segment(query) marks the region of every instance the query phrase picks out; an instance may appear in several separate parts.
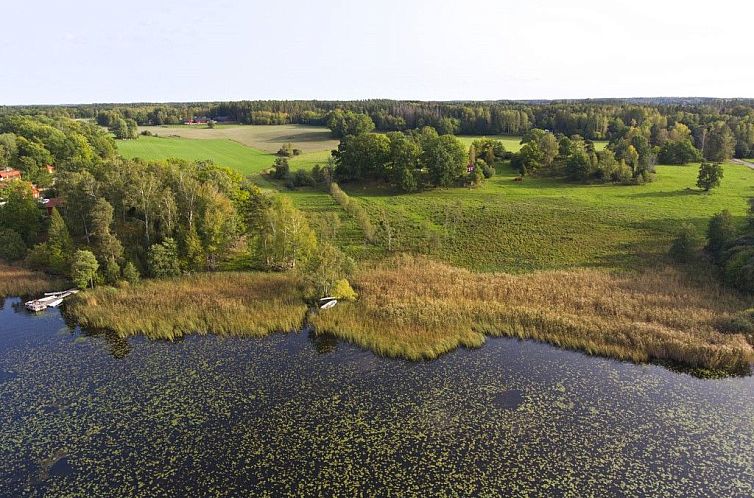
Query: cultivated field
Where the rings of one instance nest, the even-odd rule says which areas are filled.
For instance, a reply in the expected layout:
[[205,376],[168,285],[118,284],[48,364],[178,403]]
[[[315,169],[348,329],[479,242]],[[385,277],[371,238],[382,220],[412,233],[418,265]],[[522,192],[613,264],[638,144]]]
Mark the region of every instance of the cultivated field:
[[[172,157],[189,160],[201,160],[210,159],[221,165],[235,169],[245,175],[256,176],[273,165],[275,154],[282,144],[290,142],[305,153],[288,159],[292,170],[310,169],[316,164],[325,165],[331,154],[331,150],[337,147],[338,142],[330,139],[329,130],[319,127],[300,127],[296,125],[285,125],[281,126],[229,126],[212,129],[186,126],[162,127],[141,127],[159,135],[155,137],[140,136],[137,140],[118,141],[119,153],[128,158],[141,158],[147,160],[160,160]],[[259,130],[270,128],[273,130]]]
[[254,126],[248,125],[217,125],[213,130],[203,125],[155,126],[140,127],[140,131],[147,130],[161,137],[174,136],[193,139],[228,139],[258,150],[275,154],[284,143],[293,143],[295,147],[301,149],[304,153],[324,151],[329,151],[337,148],[339,141],[331,138],[329,129],[322,127],[290,124],[286,125]]

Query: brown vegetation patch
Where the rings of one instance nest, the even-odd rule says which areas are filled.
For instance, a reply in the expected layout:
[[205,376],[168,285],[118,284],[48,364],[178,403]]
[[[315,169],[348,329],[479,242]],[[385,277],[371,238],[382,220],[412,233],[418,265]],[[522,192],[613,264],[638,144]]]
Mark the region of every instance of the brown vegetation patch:
[[11,296],[22,296],[38,294],[48,291],[60,290],[65,286],[65,282],[61,279],[53,277],[41,272],[33,271],[20,267],[8,265],[0,262],[0,297]]
[[318,331],[329,332],[385,355],[412,359],[433,358],[460,346],[481,346],[486,335],[499,335],[533,339],[589,353],[640,362],[656,359],[680,362],[689,366],[737,371],[748,366],[754,358],[754,350],[742,334],[723,334],[714,327],[721,319],[751,305],[737,294],[723,290],[714,280],[701,285],[669,267],[650,273],[618,275],[596,270],[552,271],[521,275],[475,273],[422,258],[400,257],[391,262],[362,271],[355,280],[355,286],[362,299],[357,303],[343,304],[314,316],[311,321]]
[[142,334],[155,339],[174,339],[190,333],[247,336],[261,336],[278,331],[298,330],[303,322],[307,308],[302,298],[297,278],[291,274],[273,273],[206,273],[181,278],[146,281],[139,285],[119,289],[101,288],[83,293],[71,302],[67,310],[84,326],[112,330],[123,336]]

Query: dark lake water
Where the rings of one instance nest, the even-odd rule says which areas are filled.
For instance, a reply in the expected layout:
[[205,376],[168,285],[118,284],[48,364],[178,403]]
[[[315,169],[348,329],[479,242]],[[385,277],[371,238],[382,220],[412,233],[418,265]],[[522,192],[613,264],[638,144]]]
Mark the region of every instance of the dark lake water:
[[301,333],[277,334],[260,340],[193,336],[177,343],[155,342],[140,338],[119,341],[105,334],[88,334],[66,324],[56,309],[36,316],[26,313],[18,299],[5,299],[0,310],[0,496],[209,496],[284,495],[367,496],[404,495],[689,496],[754,496],[754,377],[703,380],[651,365],[641,366],[583,355],[532,342],[491,338],[481,350],[459,350],[435,361],[415,363],[384,359],[342,342]]

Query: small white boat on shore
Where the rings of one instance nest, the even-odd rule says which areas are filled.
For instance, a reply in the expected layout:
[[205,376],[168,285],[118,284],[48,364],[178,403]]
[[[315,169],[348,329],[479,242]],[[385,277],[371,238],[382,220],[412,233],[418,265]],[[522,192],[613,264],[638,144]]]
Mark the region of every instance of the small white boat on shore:
[[336,298],[332,297],[324,297],[319,300],[320,302],[320,309],[322,310],[329,309],[335,306],[338,302]]

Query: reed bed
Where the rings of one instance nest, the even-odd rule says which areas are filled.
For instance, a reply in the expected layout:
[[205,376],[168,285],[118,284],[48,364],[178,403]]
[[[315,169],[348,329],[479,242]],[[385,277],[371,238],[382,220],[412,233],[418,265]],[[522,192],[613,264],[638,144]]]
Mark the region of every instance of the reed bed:
[[[508,336],[536,340],[591,354],[638,362],[667,361],[691,367],[737,373],[747,370],[754,359],[754,347],[744,334],[728,332],[721,326],[752,305],[751,299],[721,288],[714,280],[692,279],[670,266],[649,273],[616,274],[594,269],[538,272],[524,275],[473,272],[420,257],[403,255],[362,269],[352,280],[361,300],[309,314],[308,320],[318,333],[330,333],[382,355],[417,360],[435,358],[458,347],[480,347],[488,336]],[[153,281],[119,289],[102,288],[82,293],[70,301],[67,310],[85,327],[113,330],[122,337],[139,334],[158,339],[174,339],[190,333],[261,337],[272,332],[298,330],[307,318],[307,305],[299,278],[292,273],[216,273]]]
[[310,321],[318,331],[330,333],[385,355],[410,359],[431,359],[461,346],[474,347],[482,345],[486,336],[508,336],[537,340],[593,354],[638,362],[657,360],[677,362],[692,367],[737,372],[748,368],[754,357],[754,349],[742,334],[722,333],[715,326],[752,304],[737,294],[725,290],[713,281],[701,285],[669,267],[648,273],[618,275],[596,270],[550,271],[521,275],[477,273],[422,258],[403,256],[361,271],[354,282],[361,299],[356,303],[346,303],[313,316]]
[[38,294],[48,291],[60,290],[64,288],[66,283],[63,279],[53,277],[41,272],[33,271],[23,268],[0,263],[0,297],[13,296],[22,296]]
[[191,333],[204,334],[210,333],[235,336],[263,336],[274,332],[299,330],[304,320],[308,306],[303,300],[298,278],[291,274],[275,273],[205,273],[173,279],[143,281],[140,285],[121,288],[101,288],[80,294],[70,301],[67,310],[84,327],[113,330],[122,337],[143,334],[151,338],[172,340]]

